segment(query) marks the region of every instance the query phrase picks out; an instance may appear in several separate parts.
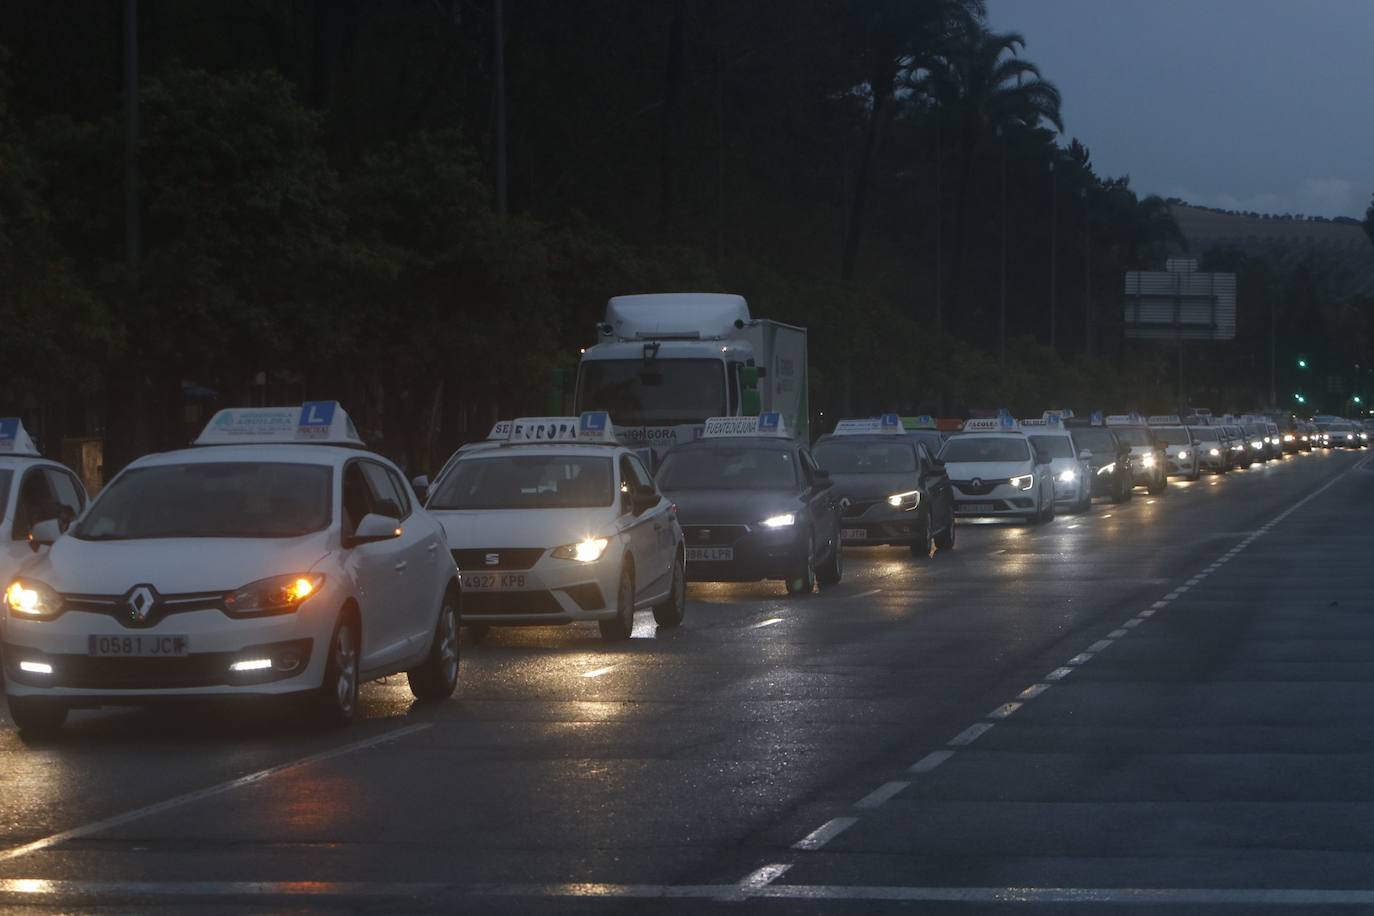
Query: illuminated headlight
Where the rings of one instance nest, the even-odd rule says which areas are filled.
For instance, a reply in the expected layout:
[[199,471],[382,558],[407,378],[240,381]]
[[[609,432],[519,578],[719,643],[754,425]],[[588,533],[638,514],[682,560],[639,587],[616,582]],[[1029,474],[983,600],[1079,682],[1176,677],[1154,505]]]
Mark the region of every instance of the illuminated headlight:
[[31,579],[16,579],[9,586],[6,593],[6,600],[13,617],[28,619],[51,619],[61,611],[61,598],[55,591],[45,584]]
[[1076,482],[1078,475],[1076,471],[1072,469],[1065,469],[1058,474],[1057,478],[1058,482],[1065,484],[1071,484]]
[[1116,463],[1112,462],[1102,466],[1095,472],[1099,476],[1114,473],[1116,468]]
[[266,670],[272,668],[273,663],[271,658],[258,658],[239,661],[233,663],[229,666],[231,671],[236,672],[248,672]]
[[1219,457],[1221,453],[1218,448],[1213,448],[1209,450],[1209,455],[1213,457]]
[[1361,432],[1359,435],[1360,439],[1364,440],[1368,440],[1368,433]]
[[1250,444],[1253,449],[1258,450],[1264,447],[1264,443],[1260,440],[1253,440]]
[[1034,483],[1034,476],[1029,474],[1012,477],[1008,481],[1011,485],[1023,491],[1031,489]]
[[325,577],[319,573],[296,573],[259,580],[225,596],[224,608],[232,616],[259,616],[293,612],[305,601],[323,586]]
[[588,538],[579,543],[561,546],[552,551],[552,556],[556,558],[588,563],[599,560],[605,552],[609,545],[609,539],[602,537]]
[[775,529],[793,526],[795,523],[795,516],[792,512],[773,516],[766,519],[760,523],[762,527],[770,529]]
[[54,672],[51,664],[37,661],[24,660],[19,663],[20,669],[25,672],[35,674],[50,675]]
[[1283,438],[1283,442],[1291,442],[1295,441],[1295,437],[1291,434],[1285,434]]
[[1141,457],[1141,461],[1142,467],[1147,468],[1152,468],[1155,464],[1155,457],[1153,453],[1148,453]]
[[887,502],[891,507],[898,508],[908,511],[914,509],[919,505],[920,499],[920,492],[916,490],[891,495],[887,498]]
[[1178,460],[1188,460],[1190,452],[1186,449],[1185,449],[1178,452]]

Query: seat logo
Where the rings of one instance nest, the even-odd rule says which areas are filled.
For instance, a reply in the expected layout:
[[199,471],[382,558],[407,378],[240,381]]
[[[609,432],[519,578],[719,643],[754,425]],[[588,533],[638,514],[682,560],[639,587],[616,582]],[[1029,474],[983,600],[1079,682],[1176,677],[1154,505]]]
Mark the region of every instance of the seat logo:
[[156,602],[156,595],[149,586],[138,586],[130,592],[127,601],[131,620],[139,623],[146,622]]
[[495,566],[500,564],[500,555],[497,553],[489,553],[485,555],[484,561],[486,566]]

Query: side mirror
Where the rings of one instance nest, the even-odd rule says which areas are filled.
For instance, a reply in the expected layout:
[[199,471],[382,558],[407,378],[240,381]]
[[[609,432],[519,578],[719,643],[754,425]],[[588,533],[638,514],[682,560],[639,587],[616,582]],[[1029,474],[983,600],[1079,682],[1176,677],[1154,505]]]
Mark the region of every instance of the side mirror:
[[364,544],[388,540],[398,537],[402,534],[402,528],[397,519],[374,513],[370,513],[360,521],[354,533],[345,540],[345,547],[352,547]]
[[30,529],[27,540],[31,549],[36,553],[40,547],[46,546],[50,547],[63,533],[61,523],[56,519],[47,519],[37,523]]
[[1086,449],[1079,451],[1078,456],[1079,460],[1085,461],[1089,461],[1093,457],[1093,453],[1089,450]]
[[429,494],[430,482],[428,476],[423,475],[412,478],[410,482],[418,501],[422,504],[426,502]]

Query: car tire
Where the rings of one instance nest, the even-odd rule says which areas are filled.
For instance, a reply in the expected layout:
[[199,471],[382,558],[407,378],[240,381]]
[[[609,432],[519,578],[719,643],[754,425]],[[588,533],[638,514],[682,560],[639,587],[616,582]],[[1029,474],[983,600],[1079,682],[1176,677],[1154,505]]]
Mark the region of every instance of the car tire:
[[413,696],[422,701],[438,701],[451,697],[457,687],[460,658],[459,644],[460,637],[458,603],[451,589],[445,594],[429,651],[424,662],[417,668],[407,672],[408,683]]
[[919,527],[917,538],[910,543],[910,551],[913,558],[920,559],[929,558],[932,547],[932,525],[929,512],[920,513],[921,519],[918,523]]
[[634,574],[627,564],[622,569],[617,589],[617,615],[612,619],[599,621],[599,629],[602,639],[609,642],[618,642],[630,639],[633,628],[634,608]]
[[39,738],[50,735],[60,730],[68,714],[68,708],[64,703],[45,697],[32,697],[8,696],[9,713],[22,738]]
[[672,628],[681,624],[685,614],[686,597],[685,564],[680,553],[674,563],[669,595],[663,602],[653,608],[653,615],[657,625],[662,628]]
[[948,518],[946,527],[934,536],[934,543],[937,549],[942,550],[950,550],[954,549],[956,541],[956,522],[954,514],[951,508]]
[[808,536],[808,552],[802,562],[802,568],[795,571],[795,575],[789,577],[786,581],[786,589],[788,594],[792,596],[810,595],[814,592],[816,583],[815,578],[815,543],[814,532]]
[[843,578],[844,558],[842,542],[837,538],[833,546],[830,557],[816,569],[816,577],[819,584],[824,587],[831,587],[839,584]]
[[350,612],[344,612],[337,623],[330,641],[323,681],[317,695],[317,706],[320,720],[328,725],[339,727],[347,726],[356,719],[358,708],[359,674],[359,632],[355,616]]

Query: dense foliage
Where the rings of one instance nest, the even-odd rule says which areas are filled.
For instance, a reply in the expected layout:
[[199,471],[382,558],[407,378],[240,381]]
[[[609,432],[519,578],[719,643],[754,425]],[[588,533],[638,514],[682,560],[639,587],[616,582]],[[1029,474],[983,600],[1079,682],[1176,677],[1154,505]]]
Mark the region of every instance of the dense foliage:
[[[374,440],[413,467],[430,467],[458,440],[479,434],[497,416],[558,408],[606,298],[617,293],[698,289],[745,293],[757,314],[811,328],[814,408],[826,414],[1092,403],[1162,409],[1176,406],[1174,351],[1120,341],[1121,272],[1156,265],[1183,242],[1165,204],[1095,172],[1087,146],[1059,135],[1068,101],[1025,55],[1024,37],[990,31],[980,0],[596,0],[505,0],[506,213],[498,212],[493,9],[491,0],[141,0],[139,14],[138,252],[126,251],[122,2],[90,3],[80,15],[48,0],[10,0],[0,11],[0,324],[7,342],[0,411],[23,410],[51,444],[65,433],[107,432],[107,465],[182,442],[218,404],[340,397]],[[1252,340],[1193,393],[1249,407],[1268,386]]]

